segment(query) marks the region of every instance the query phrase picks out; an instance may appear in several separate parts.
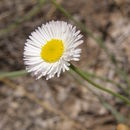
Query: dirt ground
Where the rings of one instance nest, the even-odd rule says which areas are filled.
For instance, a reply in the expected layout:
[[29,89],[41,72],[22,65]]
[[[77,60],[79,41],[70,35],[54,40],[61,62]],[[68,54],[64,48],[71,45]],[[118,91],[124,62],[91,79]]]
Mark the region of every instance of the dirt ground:
[[[34,77],[29,74],[25,76],[8,79],[3,79],[0,83],[0,130],[115,130],[118,123],[122,122],[130,126],[130,108],[122,102],[113,97],[94,88],[87,83],[82,81],[77,75],[66,72],[61,75],[61,78],[56,78],[46,81],[44,78],[36,81]],[[74,18],[84,24],[92,31],[94,35],[102,38],[109,51],[114,54],[118,62],[117,64],[128,73],[130,79],[130,5],[130,0],[57,0],[65,9],[71,13]],[[29,35],[35,28],[48,21],[53,20],[64,20],[73,24],[74,25],[75,23],[69,19],[54,6],[49,0],[44,4],[40,8],[36,15],[29,17],[25,21],[19,22],[27,13],[37,5],[37,1],[33,0],[0,0],[0,66],[1,72],[20,70],[25,68],[23,61],[23,50],[24,44]],[[126,87],[126,82],[116,73],[114,64],[113,65],[103,49],[91,38],[88,35],[81,31],[84,36],[84,42],[81,46],[82,49],[81,60],[74,64],[80,68],[89,72],[93,72],[100,76],[102,76],[113,80]],[[120,87],[110,83],[102,81],[98,79],[94,79],[94,81],[114,91],[125,95],[125,94]],[[112,106],[106,107],[106,105],[99,100],[101,98]],[[115,109],[121,114],[118,114],[113,110]],[[83,86],[86,86],[90,89],[87,89]]]

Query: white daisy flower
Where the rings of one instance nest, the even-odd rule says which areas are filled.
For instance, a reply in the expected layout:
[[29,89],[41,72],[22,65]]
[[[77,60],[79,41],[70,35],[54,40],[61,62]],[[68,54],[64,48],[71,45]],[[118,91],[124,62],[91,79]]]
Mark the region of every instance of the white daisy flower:
[[82,42],[83,44],[83,40],[81,40],[82,36],[79,31],[80,30],[76,31],[76,27],[63,21],[52,21],[45,24],[44,24],[33,32],[31,34],[27,40],[25,44],[24,51],[24,60],[26,67],[27,71],[32,73],[32,75],[35,75],[37,79],[41,78],[42,76],[46,76],[46,79],[49,79],[57,75],[57,77],[59,77],[61,73],[61,71],[69,70],[70,61],[79,61],[80,53],[81,53],[81,49],[77,48]]

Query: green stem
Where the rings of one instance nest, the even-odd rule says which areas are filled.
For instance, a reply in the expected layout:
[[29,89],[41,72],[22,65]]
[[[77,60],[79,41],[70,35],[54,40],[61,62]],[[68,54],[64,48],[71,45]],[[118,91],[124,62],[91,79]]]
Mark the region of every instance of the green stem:
[[118,123],[125,123],[126,119],[121,113],[117,111],[115,107],[114,107],[109,103],[104,100],[104,98],[103,98],[98,94],[92,90],[92,89],[87,86],[86,85],[82,80],[75,75],[74,76],[74,71],[73,73],[71,69],[69,72],[71,76],[72,75],[75,80],[75,82],[79,83],[80,84],[87,89],[94,95],[97,97],[100,102],[104,107],[106,109],[111,112],[113,116],[114,116]]
[[96,78],[103,81],[108,82],[117,86],[121,88],[121,90],[122,90],[127,94],[129,95],[129,93],[126,89],[125,87],[118,83],[110,79],[94,74],[96,73],[84,72],[84,74],[85,74],[92,78]]
[[70,68],[84,79],[90,83],[90,84],[99,89],[112,95],[115,97],[116,97],[122,100],[130,106],[130,100],[123,96],[108,89],[103,87],[100,85],[99,85],[91,80],[90,78],[89,80],[89,76],[85,74],[83,73],[85,72],[83,72],[79,69],[73,65],[71,64]]
[[26,70],[18,70],[20,71],[7,72],[0,73],[0,80],[1,78],[12,77],[10,78],[15,77],[21,76],[27,74]]

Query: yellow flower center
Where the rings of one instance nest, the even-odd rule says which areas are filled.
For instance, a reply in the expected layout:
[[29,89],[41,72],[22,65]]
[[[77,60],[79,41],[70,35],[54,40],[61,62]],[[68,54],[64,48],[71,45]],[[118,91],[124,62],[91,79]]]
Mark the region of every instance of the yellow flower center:
[[41,58],[45,61],[51,63],[58,61],[62,55],[64,50],[64,46],[62,40],[55,39],[51,39],[53,40],[47,41],[47,43],[42,47],[41,52]]

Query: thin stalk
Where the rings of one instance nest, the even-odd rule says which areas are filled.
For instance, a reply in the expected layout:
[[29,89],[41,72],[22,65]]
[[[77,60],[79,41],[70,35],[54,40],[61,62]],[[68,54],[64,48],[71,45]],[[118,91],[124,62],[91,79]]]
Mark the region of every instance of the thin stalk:
[[71,64],[70,68],[80,76],[87,81],[96,88],[101,90],[107,93],[113,95],[111,96],[117,97],[117,98],[122,100],[130,106],[130,100],[123,96],[108,89],[103,87],[100,85],[91,80],[88,75],[84,74],[83,71],[82,71],[73,65]]
[[121,88],[125,93],[129,95],[129,92],[125,89],[127,88],[125,88],[120,84],[110,79],[106,78],[103,77],[95,74],[96,73],[84,72],[84,74],[85,74],[92,78],[96,78],[103,81],[108,82],[117,86]]
[[15,77],[22,76],[26,74],[27,74],[26,70],[18,70],[20,71],[7,72],[0,73],[0,79],[8,77],[9,78]]
[[114,108],[116,107],[114,107],[102,98],[99,96],[101,95],[99,95],[86,85],[80,78],[73,74],[75,73],[71,71],[73,70],[70,70],[69,73],[72,77],[73,75],[73,77],[77,83],[81,84],[82,86],[89,90],[92,94],[96,96],[105,109],[106,109],[111,112],[113,116],[114,116],[118,123],[124,123],[126,120],[126,118],[119,112]]
[[117,64],[117,61],[115,57],[112,53],[109,52],[102,39],[100,38],[95,37],[91,31],[87,28],[86,27],[85,25],[80,22],[79,22],[75,19],[73,17],[69,12],[64,9],[61,5],[56,2],[56,0],[51,0],[51,1],[55,6],[57,9],[58,9],[66,16],[71,20],[80,28],[81,28],[81,30],[94,40],[97,42],[95,43],[98,43],[100,47],[104,49],[105,52],[113,64],[114,64],[116,72],[122,76],[126,82],[128,86],[129,94],[130,96],[130,82],[128,78],[127,73],[125,71],[121,70]]

